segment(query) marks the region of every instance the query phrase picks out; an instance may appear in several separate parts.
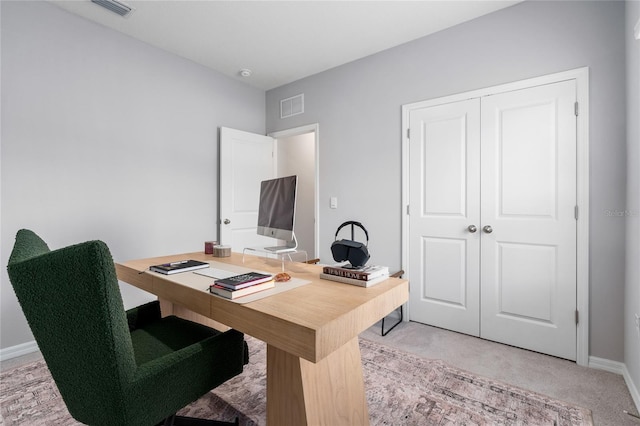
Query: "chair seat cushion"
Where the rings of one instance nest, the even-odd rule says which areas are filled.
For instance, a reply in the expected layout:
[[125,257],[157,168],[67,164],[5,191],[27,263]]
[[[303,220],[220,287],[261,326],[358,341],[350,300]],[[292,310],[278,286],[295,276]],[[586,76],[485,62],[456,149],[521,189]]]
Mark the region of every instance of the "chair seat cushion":
[[140,329],[133,330],[131,333],[131,338],[134,350],[136,364],[139,366],[145,363],[181,349],[198,342],[213,336],[219,335],[220,332],[200,324],[189,321],[173,316],[169,316],[153,322]]

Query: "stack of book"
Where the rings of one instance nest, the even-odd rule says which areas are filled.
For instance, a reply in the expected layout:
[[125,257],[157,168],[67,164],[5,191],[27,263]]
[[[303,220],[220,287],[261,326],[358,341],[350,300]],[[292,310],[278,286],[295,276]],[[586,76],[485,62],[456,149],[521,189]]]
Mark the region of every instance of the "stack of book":
[[372,265],[359,268],[350,268],[342,266],[324,266],[320,278],[359,286],[366,287],[370,287],[382,281],[386,280],[389,276],[389,269],[385,266],[380,266]]
[[268,289],[275,287],[275,282],[272,275],[265,274],[254,272],[251,272],[215,280],[213,284],[210,286],[209,291],[213,294],[230,299],[234,299]]

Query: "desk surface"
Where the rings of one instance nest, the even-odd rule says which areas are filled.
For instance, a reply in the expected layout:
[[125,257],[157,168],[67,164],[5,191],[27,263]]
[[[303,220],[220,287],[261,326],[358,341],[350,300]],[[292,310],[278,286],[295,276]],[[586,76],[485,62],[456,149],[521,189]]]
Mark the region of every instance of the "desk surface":
[[200,314],[259,339],[288,353],[315,363],[325,358],[386,315],[408,300],[408,280],[391,278],[370,288],[365,288],[319,279],[322,266],[291,262],[287,264],[287,272],[293,276],[310,281],[310,283],[269,297],[245,304],[239,304],[210,295],[203,290],[213,279],[189,272],[169,276],[147,272],[141,273],[153,265],[184,259],[218,262],[274,273],[280,272],[280,262],[261,257],[245,255],[234,253],[229,258],[216,258],[199,252],[115,263],[119,279]]

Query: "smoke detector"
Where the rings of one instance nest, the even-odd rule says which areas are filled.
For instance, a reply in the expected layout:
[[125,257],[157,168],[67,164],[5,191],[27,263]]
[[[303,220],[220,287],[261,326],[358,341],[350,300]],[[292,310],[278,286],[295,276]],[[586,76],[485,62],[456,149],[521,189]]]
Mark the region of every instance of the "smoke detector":
[[239,75],[242,77],[246,78],[251,76],[252,75],[252,71],[249,69],[244,68],[239,70]]

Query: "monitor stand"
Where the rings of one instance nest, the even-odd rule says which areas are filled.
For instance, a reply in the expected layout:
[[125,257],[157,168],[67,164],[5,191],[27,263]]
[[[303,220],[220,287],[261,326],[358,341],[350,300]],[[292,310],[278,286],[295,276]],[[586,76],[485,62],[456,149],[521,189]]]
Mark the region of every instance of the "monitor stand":
[[285,263],[290,262],[308,262],[308,256],[306,250],[297,250],[297,241],[294,234],[292,241],[289,241],[287,245],[268,247],[245,247],[243,251],[243,263],[244,265],[245,255],[250,254],[260,256],[264,256],[265,259],[276,259],[280,263],[281,271],[285,272]]
[[288,241],[286,245],[278,246],[264,247],[263,249],[266,251],[272,252],[277,254],[282,253],[284,253],[296,251],[297,247],[297,240],[294,232],[292,241]]

